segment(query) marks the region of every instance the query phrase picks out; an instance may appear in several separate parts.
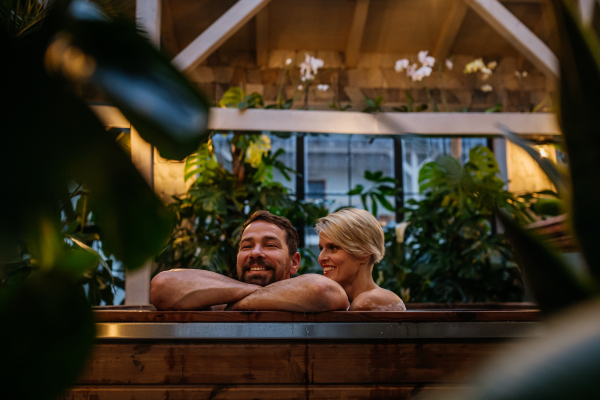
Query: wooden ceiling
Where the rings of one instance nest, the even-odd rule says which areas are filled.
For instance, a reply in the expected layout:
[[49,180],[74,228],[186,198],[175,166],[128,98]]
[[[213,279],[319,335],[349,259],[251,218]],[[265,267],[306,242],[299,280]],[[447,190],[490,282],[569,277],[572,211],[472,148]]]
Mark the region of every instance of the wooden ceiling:
[[[273,0],[266,6],[268,39],[267,50],[316,51],[338,52],[343,56],[346,50],[357,0]],[[432,50],[436,44],[445,21],[450,13],[453,2],[463,0],[370,0],[359,53],[414,54],[421,50]],[[162,49],[174,57],[230,8],[237,0],[162,0]],[[513,47],[473,11],[468,9],[451,49],[450,54],[478,57],[520,57],[518,51]],[[509,0],[500,2],[554,51],[556,47],[548,0]],[[255,53],[257,24],[255,16],[218,49],[216,53]],[[210,57],[208,63],[213,64],[224,57]]]

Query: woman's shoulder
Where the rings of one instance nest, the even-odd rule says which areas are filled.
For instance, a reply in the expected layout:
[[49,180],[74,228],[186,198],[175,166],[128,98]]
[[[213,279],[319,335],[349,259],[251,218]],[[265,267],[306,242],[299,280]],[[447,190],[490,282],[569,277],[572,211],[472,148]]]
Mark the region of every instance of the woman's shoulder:
[[349,311],[405,311],[406,308],[402,300],[394,293],[388,290],[378,287],[371,290],[366,291],[358,295],[350,305]]

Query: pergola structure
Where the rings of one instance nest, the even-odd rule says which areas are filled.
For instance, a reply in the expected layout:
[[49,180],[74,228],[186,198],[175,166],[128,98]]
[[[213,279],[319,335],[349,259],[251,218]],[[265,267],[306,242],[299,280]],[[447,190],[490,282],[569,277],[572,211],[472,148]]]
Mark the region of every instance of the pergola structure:
[[[285,0],[208,0],[191,2],[182,0],[137,0],[136,20],[156,46],[173,55],[173,63],[204,90],[218,98],[225,84],[239,80],[239,85],[264,93],[266,103],[273,86],[266,75],[283,66],[287,58],[302,59],[305,52],[317,55],[336,71],[329,76],[335,84],[336,96],[357,103],[374,90],[386,91],[392,97],[410,84],[393,73],[393,63],[400,57],[426,49],[440,61],[455,53],[457,59],[467,60],[476,56],[505,58],[506,62],[500,61],[496,78],[506,110],[510,108],[510,88],[514,84],[514,69],[529,69],[532,78],[528,88],[532,98],[541,98],[554,90],[559,68],[555,54],[556,40],[549,0],[311,0],[296,2]],[[211,109],[209,129],[222,130],[277,131],[392,135],[410,133],[429,135],[462,136],[500,135],[498,124],[503,124],[521,135],[548,137],[561,134],[554,115],[547,113],[389,113],[371,114],[319,110],[318,94],[312,93],[316,110],[259,110]],[[141,139],[132,126],[132,160],[155,190],[155,156],[153,148]],[[126,274],[126,304],[149,304],[150,264],[140,270]],[[475,76],[465,76],[459,71],[449,78],[445,86],[454,92],[459,104],[472,93],[481,82]],[[107,126],[131,127],[118,110],[107,106],[93,106]],[[583,21],[590,24],[596,1],[578,0]],[[401,96],[394,100],[401,103]],[[500,159],[507,155],[497,154]]]

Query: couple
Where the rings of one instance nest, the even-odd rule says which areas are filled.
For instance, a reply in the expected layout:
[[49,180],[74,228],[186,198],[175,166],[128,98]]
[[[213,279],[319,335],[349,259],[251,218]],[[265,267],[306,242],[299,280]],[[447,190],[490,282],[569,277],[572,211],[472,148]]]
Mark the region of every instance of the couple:
[[382,229],[377,220],[367,211],[355,209],[343,209],[318,220],[315,228],[319,233],[319,262],[325,275],[307,274],[289,279],[297,272],[300,265],[300,255],[298,251],[298,235],[289,221],[285,218],[273,215],[266,211],[259,211],[253,214],[243,227],[237,257],[237,273],[239,281],[213,272],[202,270],[171,270],[160,273],[151,281],[151,303],[160,310],[244,310],[315,312],[339,310],[362,311],[404,311],[405,307],[401,299],[395,294],[376,285],[372,277],[372,267],[384,257],[384,237]]

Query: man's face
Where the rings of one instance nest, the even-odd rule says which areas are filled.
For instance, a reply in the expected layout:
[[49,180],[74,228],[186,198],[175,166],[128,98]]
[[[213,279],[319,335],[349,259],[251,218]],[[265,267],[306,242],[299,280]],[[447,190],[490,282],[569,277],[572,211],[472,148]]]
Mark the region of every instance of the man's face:
[[247,226],[240,241],[237,262],[237,273],[240,280],[246,283],[264,286],[288,278],[298,270],[300,257],[298,252],[294,256],[290,256],[286,240],[286,234],[284,230],[273,224],[263,221],[256,221]]

